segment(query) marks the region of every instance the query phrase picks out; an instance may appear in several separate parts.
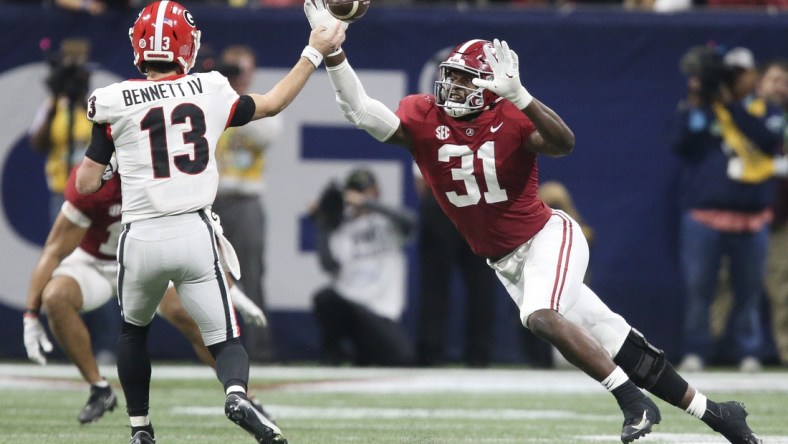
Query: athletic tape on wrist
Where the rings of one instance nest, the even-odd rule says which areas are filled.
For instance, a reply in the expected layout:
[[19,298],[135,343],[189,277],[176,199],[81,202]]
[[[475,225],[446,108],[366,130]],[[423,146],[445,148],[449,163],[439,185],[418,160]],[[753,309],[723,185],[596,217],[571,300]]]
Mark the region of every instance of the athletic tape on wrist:
[[533,97],[523,86],[518,92],[515,97],[510,100],[517,108],[521,110],[527,107],[533,101]]
[[306,46],[302,52],[300,56],[307,58],[317,69],[323,61],[323,55],[316,49],[310,46]]

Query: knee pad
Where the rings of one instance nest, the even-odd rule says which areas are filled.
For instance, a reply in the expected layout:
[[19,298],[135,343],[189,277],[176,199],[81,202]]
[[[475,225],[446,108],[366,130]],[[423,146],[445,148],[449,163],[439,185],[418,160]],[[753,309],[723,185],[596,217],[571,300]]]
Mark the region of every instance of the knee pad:
[[664,352],[648,343],[642,334],[632,327],[622,346],[614,359],[615,363],[621,367],[628,375],[636,385],[647,390],[651,389],[661,377],[666,368],[667,364]]

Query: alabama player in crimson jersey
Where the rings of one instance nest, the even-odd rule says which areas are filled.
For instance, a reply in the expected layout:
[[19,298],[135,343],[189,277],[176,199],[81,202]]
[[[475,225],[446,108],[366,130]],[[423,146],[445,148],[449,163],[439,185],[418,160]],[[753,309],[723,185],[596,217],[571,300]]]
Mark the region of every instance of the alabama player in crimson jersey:
[[118,251],[118,290],[123,320],[118,349],[118,373],[126,399],[133,444],[156,442],[149,412],[151,365],[147,352],[147,340],[151,319],[169,282],[173,283],[184,307],[199,325],[203,340],[216,360],[216,372],[226,394],[225,415],[253,436],[258,443],[287,443],[279,428],[257,411],[248,399],[249,357],[239,339],[240,334],[220,256],[224,253],[231,271],[238,270],[237,258],[229,253],[218,223],[207,210],[216,196],[218,180],[215,152],[219,137],[226,127],[239,126],[260,118],[276,115],[292,102],[325,55],[345,41],[344,29],[337,25],[315,29],[293,68],[268,93],[238,95],[219,72],[189,74],[199,50],[201,34],[191,13],[177,2],[164,0],[145,6],[129,30],[135,65],[146,79],[123,81],[96,90],[89,99],[87,117],[94,123],[92,139],[77,173],[76,186],[80,193],[93,193],[100,188],[102,174],[115,153],[123,191],[122,226]]
[[[564,212],[550,209],[537,196],[538,176],[537,155],[565,156],[574,148],[574,133],[552,109],[533,97],[520,83],[518,56],[502,41],[470,40],[455,47],[440,67],[434,95],[413,95],[403,98],[396,114],[368,95],[340,48],[326,58],[326,67],[342,114],[356,127],[364,130],[378,140],[408,148],[434,196],[476,254],[485,256],[519,309],[522,325],[558,349],[567,360],[611,391],[624,415],[621,439],[625,444],[648,434],[661,419],[657,406],[637,388],[641,387],[698,418],[736,444],[752,444],[762,442],[747,426],[744,406],[739,402],[715,403],[689,385],[667,361],[663,352],[650,344],[619,315],[611,311],[583,281],[588,261],[588,246],[579,225]],[[334,22],[321,0],[305,0],[305,12],[312,27],[331,26]]]
[[[53,349],[38,318],[42,307],[46,313],[50,329],[65,353],[78,368],[84,380],[90,384],[90,397],[77,416],[79,422],[84,424],[100,419],[106,411],[113,411],[118,402],[112,388],[101,375],[92,351],[90,334],[79,314],[97,309],[116,295],[116,276],[118,268],[116,254],[120,224],[121,195],[120,178],[116,176],[108,180],[99,192],[88,195],[80,195],[75,189],[75,175],[72,171],[64,190],[65,201],[45,243],[42,254],[32,273],[28,290],[27,309],[23,317],[25,345],[29,359],[40,364],[46,364],[44,353]],[[179,302],[174,288],[168,288],[157,312],[186,336],[202,361],[212,366],[216,363],[202,341],[198,327]],[[265,315],[234,285],[231,290],[233,301],[249,323],[265,324]]]

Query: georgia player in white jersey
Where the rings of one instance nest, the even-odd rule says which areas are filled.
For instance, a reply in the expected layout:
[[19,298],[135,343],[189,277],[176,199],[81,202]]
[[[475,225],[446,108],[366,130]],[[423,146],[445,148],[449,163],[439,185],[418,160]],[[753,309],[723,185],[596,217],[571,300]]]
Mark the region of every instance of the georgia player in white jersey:
[[[90,397],[78,415],[79,422],[86,423],[100,419],[107,410],[112,411],[117,403],[113,390],[100,373],[92,352],[90,334],[79,314],[92,311],[107,303],[116,293],[117,260],[115,256],[120,228],[121,191],[119,176],[108,179],[100,191],[89,195],[80,195],[75,188],[75,176],[72,171],[64,190],[65,202],[48,236],[40,258],[32,273],[28,290],[27,310],[24,315],[24,341],[28,357],[39,364],[46,364],[45,352],[51,351],[52,347],[38,316],[41,309],[45,308],[50,329],[63,351],[79,370],[84,380],[90,384]],[[174,289],[168,289],[156,312],[185,335],[202,361],[213,366],[215,362],[202,340],[198,327],[180,303]],[[264,313],[234,285],[230,290],[234,304],[243,315],[245,320],[256,325],[265,325]]]
[[[341,111],[351,123],[383,142],[399,145],[409,150],[436,199],[475,253],[486,258],[518,307],[523,325],[559,350],[565,358],[611,391],[625,416],[620,439],[626,444],[650,432],[661,419],[657,406],[636,387],[643,387],[657,396],[699,418],[735,444],[755,444],[761,441],[746,424],[744,406],[738,402],[715,403],[692,388],[668,363],[663,352],[649,344],[642,335],[609,308],[582,282],[588,263],[588,246],[579,225],[563,212],[550,209],[538,197],[538,154],[557,156],[569,155],[574,146],[574,133],[553,110],[535,98],[520,84],[518,55],[504,42],[476,39],[458,45],[441,65],[434,95],[407,95],[395,113],[368,96],[341,49],[327,58],[326,65]],[[305,0],[305,12],[312,28],[334,24],[322,1]]]
[[118,295],[124,320],[118,346],[118,372],[127,402],[133,443],[155,443],[149,412],[150,364],[146,344],[150,321],[169,281],[174,284],[183,305],[200,327],[203,340],[216,360],[216,373],[226,392],[225,415],[263,443],[286,443],[280,429],[256,411],[246,396],[250,358],[238,339],[240,335],[216,241],[220,228],[206,209],[213,201],[219,184],[214,151],[221,132],[228,126],[242,126],[250,121],[279,113],[295,98],[324,56],[344,42],[344,29],[337,25],[312,31],[307,45],[293,69],[266,94],[237,95],[223,76],[214,72],[189,75],[200,45],[200,33],[191,14],[180,3],[162,0],[144,7],[129,32],[136,66],[147,79],[121,82],[95,91],[88,102],[88,117],[94,124],[92,140],[77,174],[77,188],[80,193],[92,193],[101,187],[101,178],[113,152],[117,157],[123,197],[122,214],[123,231],[118,245]]

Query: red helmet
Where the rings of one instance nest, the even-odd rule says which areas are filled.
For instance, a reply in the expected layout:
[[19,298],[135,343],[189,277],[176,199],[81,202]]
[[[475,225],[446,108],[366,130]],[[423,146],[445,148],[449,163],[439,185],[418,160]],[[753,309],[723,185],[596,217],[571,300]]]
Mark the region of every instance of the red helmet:
[[193,67],[200,45],[200,32],[196,27],[192,15],[179,3],[165,0],[153,3],[145,7],[140,13],[134,24],[129,30],[129,35],[134,54],[134,64],[145,75],[145,70],[142,66],[144,62],[176,62],[185,75]]
[[[453,117],[459,117],[486,109],[500,97],[485,89],[471,85],[465,86],[454,83],[451,78],[452,72],[459,71],[469,74],[473,77],[484,79],[492,78],[493,73],[482,48],[486,46],[495,52],[493,44],[486,40],[474,39],[463,43],[455,47],[444,62],[439,65],[439,72],[438,79],[435,83],[435,94],[437,104]],[[451,100],[452,92],[465,91],[465,100],[461,102]]]

